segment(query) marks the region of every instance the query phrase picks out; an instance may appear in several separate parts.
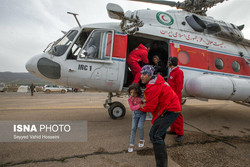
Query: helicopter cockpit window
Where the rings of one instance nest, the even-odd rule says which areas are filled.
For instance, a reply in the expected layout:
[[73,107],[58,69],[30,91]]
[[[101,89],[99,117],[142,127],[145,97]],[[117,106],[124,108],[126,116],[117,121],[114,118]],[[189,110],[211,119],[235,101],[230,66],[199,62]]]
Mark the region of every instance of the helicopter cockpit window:
[[112,48],[113,44],[112,42],[113,37],[113,33],[112,31],[97,30],[93,32],[92,32],[84,46],[79,55],[79,59],[92,60],[92,59],[95,60],[95,59],[100,60],[110,60],[112,56]]
[[87,39],[88,35],[88,33],[83,31],[78,37],[74,44],[73,45],[67,56],[67,59],[77,59],[77,55],[78,55]]
[[73,41],[78,32],[79,31],[74,30],[73,31],[69,31],[60,41],[53,46],[52,47],[51,51],[50,52],[52,55],[57,56],[62,56],[66,51]]

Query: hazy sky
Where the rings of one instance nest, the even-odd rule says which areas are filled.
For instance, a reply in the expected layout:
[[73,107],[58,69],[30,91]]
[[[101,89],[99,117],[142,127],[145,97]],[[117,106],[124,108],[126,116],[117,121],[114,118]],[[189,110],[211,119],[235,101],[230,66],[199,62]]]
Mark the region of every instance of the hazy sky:
[[[79,14],[78,19],[82,25],[91,23],[106,22],[111,22],[116,21],[109,18],[106,9],[106,5],[110,2],[119,4],[123,9],[125,11],[130,10],[143,9],[147,8],[164,11],[170,9],[176,9],[161,5],[156,5],[145,3],[135,2],[124,0],[93,0],[89,1],[85,0],[6,0],[1,0],[0,9],[0,72],[8,71],[15,72],[27,72],[25,68],[25,64],[29,58],[42,52],[49,43],[56,40],[62,36],[61,30],[67,31],[71,28],[78,25],[72,16],[66,13],[69,11]],[[207,14],[217,19],[232,23],[238,25],[245,24],[245,28],[243,31],[244,36],[248,39],[250,39],[250,0],[229,0],[208,10]]]

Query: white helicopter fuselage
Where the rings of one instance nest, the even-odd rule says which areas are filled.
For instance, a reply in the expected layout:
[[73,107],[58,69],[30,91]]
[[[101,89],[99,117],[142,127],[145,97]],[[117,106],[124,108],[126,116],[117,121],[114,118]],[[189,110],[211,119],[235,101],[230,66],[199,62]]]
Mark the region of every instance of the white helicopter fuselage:
[[[65,36],[56,42],[43,53],[30,59],[26,65],[28,71],[37,76],[52,82],[77,88],[92,89],[100,91],[114,92],[118,93],[124,91],[129,84],[128,77],[128,69],[126,63],[126,58],[130,51],[136,47],[141,42],[147,42],[160,41],[164,42],[168,51],[166,57],[178,57],[180,67],[184,73],[184,81],[183,96],[199,98],[228,100],[250,102],[250,68],[249,64],[250,56],[250,46],[248,40],[245,40],[239,30],[235,28],[236,26],[220,21],[216,21],[209,17],[197,16],[187,12],[179,11],[168,11],[164,12],[152,10],[141,10],[132,12],[129,11],[124,15],[131,20],[123,20],[122,23],[108,23],[87,25],[71,29]],[[211,32],[208,31],[219,31],[215,25],[211,30],[208,30],[202,25],[211,23],[221,24],[222,31],[227,27],[232,27],[225,32]],[[98,57],[93,58],[88,55],[93,50],[92,43],[98,45],[94,54]],[[88,38],[80,39],[83,34]],[[78,44],[83,40],[82,47]],[[215,36],[219,33],[223,34]],[[98,38],[98,42],[94,41]],[[70,36],[75,33],[73,37]]]

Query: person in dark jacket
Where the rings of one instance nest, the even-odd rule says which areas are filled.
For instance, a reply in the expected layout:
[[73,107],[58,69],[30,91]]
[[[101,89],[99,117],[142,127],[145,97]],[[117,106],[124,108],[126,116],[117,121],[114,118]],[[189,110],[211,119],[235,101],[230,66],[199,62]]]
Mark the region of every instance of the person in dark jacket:
[[179,115],[181,110],[181,108],[178,97],[176,94],[162,76],[158,74],[154,75],[154,68],[149,65],[145,65],[141,70],[141,80],[143,84],[146,84],[146,88],[144,92],[144,97],[143,101],[146,101],[145,106],[141,106],[140,110],[144,112],[151,112],[154,118],[151,120],[152,126],[149,134],[151,142],[153,143],[154,153],[155,153],[156,165],[158,167],[168,167],[168,161],[165,143],[164,141],[166,133],[166,131]]
[[148,57],[149,61],[149,64],[152,65],[153,65],[153,63],[152,59],[154,55],[158,55],[161,61],[162,61],[166,64],[167,64],[168,58],[168,51],[166,46],[167,46],[165,42],[159,41],[154,41],[151,46]]
[[133,74],[134,79],[133,83],[138,83],[140,80],[140,75],[141,67],[138,63],[142,61],[144,64],[148,64],[149,63],[148,56],[148,52],[150,48],[150,46],[148,43],[145,47],[143,44],[140,44],[139,46],[132,51],[130,53],[127,58],[127,63],[131,70],[132,76]]
[[35,87],[33,83],[30,85],[31,95],[32,97],[33,95],[33,94]]
[[167,69],[165,63],[162,61],[160,59],[158,55],[154,55],[153,58],[153,64],[155,71],[155,73],[157,73],[164,77],[165,76],[167,75]]

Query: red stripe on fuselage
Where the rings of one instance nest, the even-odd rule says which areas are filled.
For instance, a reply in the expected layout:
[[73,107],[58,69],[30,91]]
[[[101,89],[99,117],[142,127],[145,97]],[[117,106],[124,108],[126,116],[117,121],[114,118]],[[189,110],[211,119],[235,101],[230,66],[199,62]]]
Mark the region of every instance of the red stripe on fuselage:
[[[170,45],[170,51],[171,57],[177,57],[179,60],[179,65],[188,67],[201,69],[231,74],[242,75],[250,76],[250,68],[246,62],[242,57],[233,56],[221,53],[214,52],[210,51],[207,51],[204,46],[204,48],[193,47],[180,44],[176,44],[172,43]],[[219,58],[223,60],[224,64],[224,68],[220,70],[216,68],[215,63],[215,59]],[[185,63],[186,59],[182,61],[182,58],[179,53],[182,51],[184,51],[188,53],[190,57],[189,61],[186,65],[181,62]],[[239,72],[235,72],[232,67],[232,62],[237,61],[240,65],[240,70]]]

